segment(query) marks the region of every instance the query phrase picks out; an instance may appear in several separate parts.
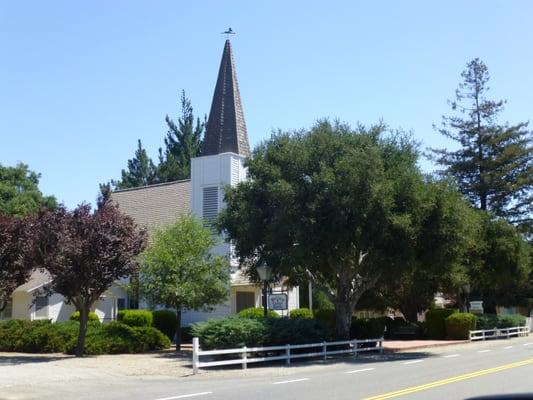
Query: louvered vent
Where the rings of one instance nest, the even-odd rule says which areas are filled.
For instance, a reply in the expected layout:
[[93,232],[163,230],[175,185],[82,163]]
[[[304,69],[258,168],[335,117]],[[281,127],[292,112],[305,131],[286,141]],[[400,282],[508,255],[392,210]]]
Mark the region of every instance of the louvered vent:
[[215,187],[203,187],[203,199],[202,214],[205,226],[209,226],[212,225],[216,219],[218,212],[218,187],[214,186]]

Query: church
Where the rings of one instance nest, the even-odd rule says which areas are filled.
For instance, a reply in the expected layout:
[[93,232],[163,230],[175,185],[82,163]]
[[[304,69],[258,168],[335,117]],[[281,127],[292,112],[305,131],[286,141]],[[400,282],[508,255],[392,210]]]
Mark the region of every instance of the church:
[[[224,205],[224,186],[234,186],[248,178],[244,160],[251,155],[230,40],[226,39],[200,156],[191,160],[191,179],[116,191],[111,194],[112,200],[118,204],[120,210],[134,219],[139,226],[148,228],[149,233],[173,223],[182,215],[192,213],[208,223],[213,222]],[[42,271],[34,271],[29,281],[16,289],[8,306],[0,315],[0,319],[48,319],[53,322],[67,320],[75,309],[72,305],[66,304],[63,297],[56,293],[49,296],[43,295],[42,288],[51,281],[50,275]],[[230,295],[225,303],[218,305],[212,312],[182,310],[182,325],[186,326],[198,321],[235,314],[246,308],[262,306],[262,294],[259,286],[249,281],[240,269],[237,259],[232,256],[232,245],[220,237],[217,246],[211,251],[229,258],[231,267]],[[132,303],[124,287],[128,279],[114,284],[92,308],[102,322],[115,321],[118,310],[130,307]],[[272,287],[272,293],[286,293],[286,310],[276,311],[282,315],[288,315],[289,311],[299,307],[299,289],[279,284]]]
[[[215,220],[219,211],[223,207],[224,187],[233,186],[248,178],[244,162],[251,154],[232,50],[231,42],[228,38],[225,43],[200,156],[191,160],[191,179],[112,192],[112,198],[119,206],[120,210],[130,216],[141,226],[153,230],[175,222],[180,215],[191,212],[207,222],[211,222]],[[261,307],[262,301],[261,289],[249,281],[239,268],[238,262],[232,255],[232,246],[221,238],[213,251],[230,259],[231,269],[231,285],[229,300],[209,313],[198,311],[184,310],[181,321],[185,326],[201,320],[233,314],[250,307]],[[299,307],[299,291],[297,287],[280,287],[272,287],[273,292],[285,292],[288,297],[288,310],[279,312],[286,315],[292,309]]]

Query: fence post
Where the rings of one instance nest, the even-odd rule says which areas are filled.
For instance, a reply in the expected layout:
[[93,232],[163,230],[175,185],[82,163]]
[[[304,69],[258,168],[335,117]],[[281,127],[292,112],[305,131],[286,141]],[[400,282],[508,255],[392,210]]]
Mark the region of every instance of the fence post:
[[379,350],[380,354],[383,354],[384,350],[383,343],[384,338],[382,337],[380,341],[378,342],[379,344]]
[[353,353],[354,357],[357,357],[358,353],[357,344],[357,339],[354,339],[353,342],[353,348],[354,352]]
[[193,374],[197,374],[198,372],[198,368],[199,356],[198,351],[199,353],[199,338],[194,336],[193,341],[193,354],[192,358],[193,370]]
[[290,344],[287,344],[286,347],[286,365],[289,366],[291,365],[291,357]]
[[247,346],[245,346],[243,347],[242,360],[242,369],[247,369]]
[[322,347],[323,351],[323,361],[326,362],[327,360],[327,344],[324,340]]

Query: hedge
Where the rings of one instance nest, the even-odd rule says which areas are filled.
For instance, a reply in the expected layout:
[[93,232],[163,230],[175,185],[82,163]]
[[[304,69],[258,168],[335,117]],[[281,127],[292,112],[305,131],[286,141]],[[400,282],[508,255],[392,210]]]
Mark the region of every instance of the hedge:
[[[88,317],[88,321],[91,322],[100,322],[100,320],[96,313],[94,312],[89,312]],[[72,313],[69,319],[73,321],[78,321],[79,323],[80,316],[80,312],[78,311],[76,311]]]
[[298,309],[294,309],[290,311],[289,317],[292,319],[313,319],[314,317],[313,311],[307,308],[300,308]]
[[[47,320],[43,321],[10,320],[0,322],[0,351],[6,351],[36,353],[48,353],[59,352],[74,353],[79,330],[79,321],[69,321],[53,323]],[[117,321],[104,325],[94,322],[88,322],[85,354],[137,353],[153,350],[159,350],[170,346],[170,341],[164,334],[152,327],[130,327]]]
[[428,337],[432,339],[445,339],[446,335],[446,330],[445,319],[457,311],[453,309],[432,309],[427,311],[425,315],[426,324],[427,332]]
[[462,339],[464,340],[469,339],[469,330],[475,330],[476,326],[476,315],[469,313],[457,313],[452,314],[445,319],[446,337],[453,339]]
[[363,318],[353,318],[350,329],[350,338],[363,339],[369,339],[380,338],[384,336],[385,326],[385,321],[381,318],[361,319]]
[[148,327],[152,326],[153,320],[152,312],[148,310],[132,309],[127,309],[123,310],[120,310],[117,315],[117,320],[129,326],[134,327]]
[[306,319],[254,318],[229,317],[221,319],[214,319],[192,325],[192,335],[199,337],[202,349],[217,349],[260,346],[268,346],[320,342],[329,338],[328,329],[319,321]]
[[314,312],[315,319],[319,320],[320,321],[326,326],[330,329],[331,332],[334,332],[336,327],[336,314],[334,309],[320,309]]
[[523,326],[527,323],[525,317],[519,314],[502,315],[488,314],[482,314],[476,316],[477,320],[477,329],[482,330],[488,330],[496,328],[505,328],[517,326]]
[[177,317],[175,312],[171,310],[158,310],[152,312],[153,318],[153,326],[166,335],[172,341],[175,337],[177,322]]
[[[251,307],[253,308],[249,308],[241,310],[237,315],[241,318],[264,318],[264,310],[263,308],[255,307]],[[270,310],[267,310],[267,318],[278,318],[281,316],[273,310],[268,309]]]

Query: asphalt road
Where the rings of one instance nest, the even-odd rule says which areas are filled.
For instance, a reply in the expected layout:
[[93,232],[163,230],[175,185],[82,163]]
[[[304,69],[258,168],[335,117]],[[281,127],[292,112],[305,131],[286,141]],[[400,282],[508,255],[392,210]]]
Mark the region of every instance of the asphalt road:
[[533,396],[533,337],[460,345],[425,352],[331,360],[326,364],[316,363],[312,365],[305,363],[292,367],[289,375],[272,374],[266,367],[244,376],[238,371],[213,372],[182,378],[126,378],[94,381],[80,380],[79,384],[61,388],[51,383],[28,391],[18,387],[16,392],[0,394],[0,399],[26,399],[30,398],[81,399],[175,400],[180,399],[213,400],[219,399],[244,400],[283,400],[304,399],[308,400],[359,399],[376,400],[393,399],[467,399],[474,396],[517,393],[529,393]]

